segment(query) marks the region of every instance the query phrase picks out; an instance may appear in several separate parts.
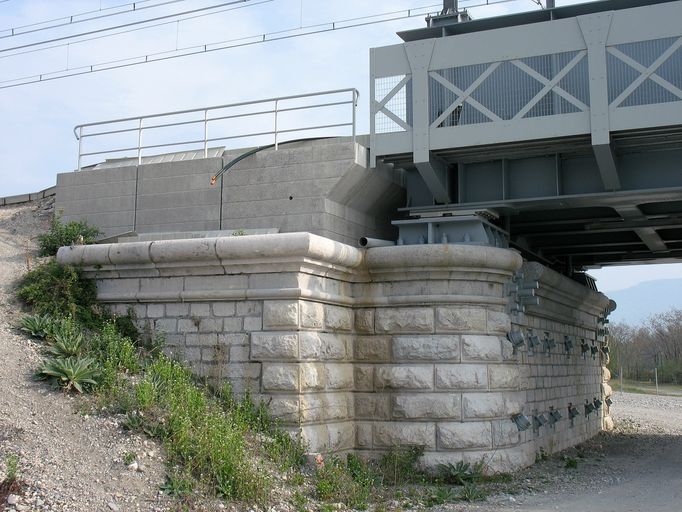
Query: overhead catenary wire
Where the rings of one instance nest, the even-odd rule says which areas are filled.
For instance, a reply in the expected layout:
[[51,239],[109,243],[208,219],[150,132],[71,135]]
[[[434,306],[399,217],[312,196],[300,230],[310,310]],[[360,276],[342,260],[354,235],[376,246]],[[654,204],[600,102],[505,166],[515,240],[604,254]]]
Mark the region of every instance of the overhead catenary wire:
[[[8,28],[0,28],[0,33],[7,32],[10,34],[0,35],[0,39],[28,34],[76,24],[130,13],[187,1],[188,0],[167,0],[156,4],[139,6],[145,4],[153,0],[140,0],[136,2],[116,5],[95,10],[91,10],[32,23]],[[106,11],[110,11],[119,8],[128,8],[123,10],[104,14],[100,14]],[[79,18],[89,14],[99,14],[88,18]],[[55,23],[55,24],[33,29],[31,27],[38,27],[49,23]],[[0,3],[5,2],[10,0],[0,0]]]
[[[36,83],[56,80],[69,77],[82,75],[180,58],[269,42],[273,42],[329,32],[365,26],[411,18],[428,14],[425,10],[440,6],[440,3],[431,5],[347,19],[309,25],[298,29],[291,29],[276,31],[222,41],[190,46],[173,50],[158,52],[55,71],[31,75],[0,81],[0,90]],[[511,2],[516,0],[486,0],[482,3],[466,6],[470,8],[499,4]],[[371,21],[364,21],[384,16],[390,16],[389,18]],[[290,34],[300,30],[308,30],[307,32]]]
[[48,44],[50,43],[72,39],[118,29],[141,25],[165,19],[174,18],[185,15],[217,9],[230,5],[241,4],[253,1],[254,0],[232,0],[227,2],[180,12],[126,23],[114,26],[97,29],[50,39],[28,43],[11,47],[0,49],[0,53]]

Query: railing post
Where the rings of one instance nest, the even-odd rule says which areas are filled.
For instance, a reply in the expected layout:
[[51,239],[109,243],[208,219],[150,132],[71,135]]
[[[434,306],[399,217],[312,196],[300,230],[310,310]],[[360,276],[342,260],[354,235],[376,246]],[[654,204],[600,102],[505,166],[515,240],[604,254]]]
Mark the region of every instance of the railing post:
[[278,100],[275,100],[274,119],[274,129],[275,147],[276,152],[278,149],[278,135],[277,131],[278,127]]
[[353,88],[352,95],[353,99],[352,106],[352,139],[354,145],[356,141],[356,112],[358,96],[358,91]]
[[204,158],[207,158],[208,154],[207,150],[208,140],[208,110],[204,110]]
[[81,125],[79,128],[79,134],[78,138],[79,142],[78,147],[78,171],[81,171],[82,167],[82,142],[83,128]]
[[141,165],[142,161],[141,159],[142,133],[142,129],[143,119],[141,118],[139,119],[138,128],[138,155],[137,153],[138,159],[138,165]]

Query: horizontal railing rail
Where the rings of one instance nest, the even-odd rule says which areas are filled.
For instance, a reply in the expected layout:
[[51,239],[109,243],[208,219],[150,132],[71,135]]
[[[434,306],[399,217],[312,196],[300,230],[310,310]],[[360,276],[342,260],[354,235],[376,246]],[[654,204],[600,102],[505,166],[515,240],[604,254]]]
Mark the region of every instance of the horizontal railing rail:
[[[282,141],[280,135],[345,127],[351,128],[353,141],[355,143],[356,131],[357,109],[359,94],[356,88],[348,88],[272,98],[140,116],[115,119],[90,123],[80,124],[74,127],[74,134],[78,142],[78,170],[82,170],[84,157],[100,155],[135,152],[138,164],[141,164],[144,150],[183,146],[202,145],[204,157],[208,157],[208,144],[214,142],[269,136],[273,136],[275,150]],[[281,115],[288,112],[307,111],[320,111],[325,108],[340,107],[350,104],[350,113],[338,122],[305,125],[281,128]],[[257,117],[255,116],[271,116],[269,123],[270,129],[233,134],[219,134],[209,137],[209,126],[214,122]],[[143,134],[148,131],[203,124],[203,137],[185,139],[165,143],[143,144]],[[120,147],[115,145],[92,151],[85,151],[84,140],[98,138],[104,145],[106,137],[137,133],[137,144]],[[211,113],[216,113],[221,110],[260,106],[265,107],[258,110],[211,117]],[[166,122],[170,117],[199,114],[198,119],[182,120]],[[288,105],[286,103],[324,97],[328,99],[301,105]],[[109,129],[120,123],[136,123],[131,127]]]

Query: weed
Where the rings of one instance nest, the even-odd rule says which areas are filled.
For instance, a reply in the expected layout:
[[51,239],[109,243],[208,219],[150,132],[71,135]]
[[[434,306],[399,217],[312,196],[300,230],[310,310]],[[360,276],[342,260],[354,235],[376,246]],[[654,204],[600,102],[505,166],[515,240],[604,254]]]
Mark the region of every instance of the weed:
[[177,497],[185,497],[192,493],[194,486],[193,480],[191,476],[181,471],[177,468],[175,468],[169,472],[164,483],[160,488],[162,491],[170,496]]
[[77,244],[90,244],[95,242],[96,238],[100,233],[99,229],[88,225],[86,222],[74,222],[62,223],[58,217],[54,217],[49,232],[42,234],[38,236],[39,252],[39,256],[53,256],[57,254],[59,247]]
[[319,459],[315,476],[315,486],[318,498],[324,501],[338,503],[343,503],[354,508],[366,509],[371,489],[371,486],[355,481],[348,467],[337,457],[332,457],[326,461]]
[[31,336],[43,339],[46,335],[47,329],[52,319],[47,315],[31,315],[22,318],[20,325],[21,330],[29,333]]
[[80,270],[70,266],[64,266],[50,260],[24,275],[19,285],[18,296],[27,304],[33,307],[35,313],[42,315],[49,315],[56,318],[72,316],[86,325],[92,325],[95,315],[93,308],[96,296],[96,289],[93,281],[83,278]]
[[459,499],[470,502],[475,501],[479,501],[487,499],[487,493],[482,489],[473,483],[466,483],[462,489],[459,495]]
[[383,478],[383,483],[387,485],[401,485],[413,481],[415,477],[420,474],[417,465],[419,458],[423,455],[424,447],[420,446],[412,446],[406,448],[398,447],[392,448],[380,458],[379,465]]
[[98,362],[102,369],[102,377],[99,384],[104,388],[108,388],[114,385],[119,372],[136,373],[140,370],[140,365],[136,351],[135,345],[131,339],[121,335],[113,322],[106,322],[99,334],[93,335],[90,340],[89,349],[91,354]]
[[305,512],[308,501],[307,497],[299,491],[295,491],[292,497],[292,501],[296,512]]
[[446,464],[439,464],[437,468],[438,469],[439,477],[446,483],[458,485],[464,485],[480,481],[483,476],[484,463],[481,460],[472,466],[469,462],[459,461],[455,464],[450,463]]
[[432,488],[432,492],[430,492],[425,502],[426,506],[428,507],[445,504],[446,503],[451,502],[457,499],[457,495],[453,491],[452,487],[441,487]]
[[565,460],[565,468],[570,469],[574,469],[578,467],[578,461],[576,458],[570,457],[566,457]]
[[125,465],[129,465],[133,463],[133,462],[137,460],[137,456],[135,452],[126,452],[123,457],[123,461]]
[[11,483],[17,480],[18,473],[18,465],[19,459],[17,455],[13,454],[9,454],[6,458],[6,475],[4,480]]
[[4,479],[0,481],[0,506],[4,506],[6,498],[10,494],[19,494],[22,489],[22,484],[18,478],[18,456],[11,454],[6,457],[6,475]]
[[536,464],[538,462],[545,461],[549,458],[548,454],[542,446],[536,454],[535,460]]
[[54,384],[62,388],[67,392],[74,389],[81,394],[91,386],[96,386],[100,372],[92,358],[84,357],[71,357],[64,359],[53,359],[44,361],[37,373],[37,378],[51,381]]

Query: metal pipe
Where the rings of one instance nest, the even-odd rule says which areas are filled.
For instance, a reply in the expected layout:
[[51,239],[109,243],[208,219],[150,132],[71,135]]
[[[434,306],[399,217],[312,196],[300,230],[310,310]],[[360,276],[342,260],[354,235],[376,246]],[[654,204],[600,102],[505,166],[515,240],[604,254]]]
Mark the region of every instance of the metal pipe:
[[379,239],[366,237],[361,237],[358,242],[359,246],[365,248],[383,247],[390,246],[395,246],[396,242],[388,240]]

